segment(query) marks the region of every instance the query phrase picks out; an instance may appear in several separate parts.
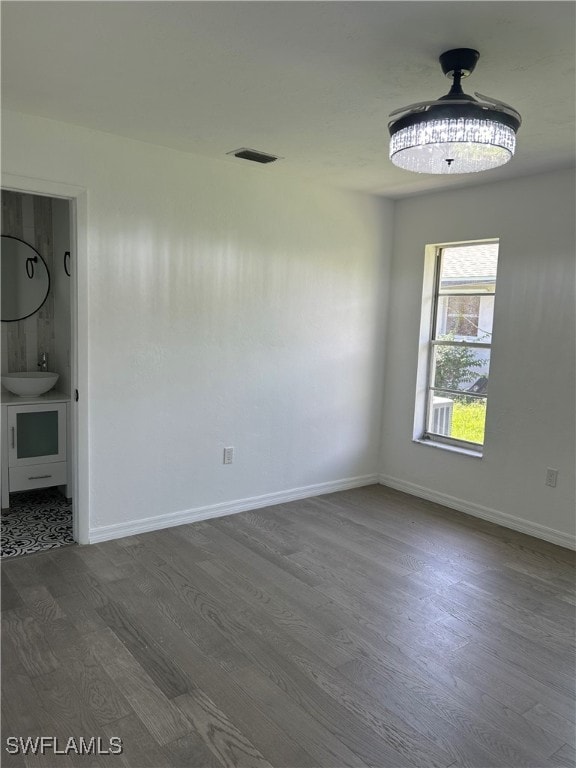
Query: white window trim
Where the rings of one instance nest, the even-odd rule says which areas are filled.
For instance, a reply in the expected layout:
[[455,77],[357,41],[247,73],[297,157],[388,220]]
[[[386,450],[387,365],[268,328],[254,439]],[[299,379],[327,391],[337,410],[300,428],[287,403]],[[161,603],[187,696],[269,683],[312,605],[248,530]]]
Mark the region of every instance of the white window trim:
[[443,450],[479,459],[483,458],[483,446],[478,446],[479,450],[468,449],[461,445],[457,445],[446,443],[428,438],[414,438],[413,442],[418,444]]
[[412,439],[414,443],[447,451],[475,458],[482,458],[485,452],[485,445],[467,444],[462,441],[428,436],[426,427],[428,388],[428,375],[432,345],[432,333],[434,321],[433,313],[435,301],[438,255],[441,249],[452,246],[500,243],[497,238],[429,244],[425,246],[425,251],[418,350],[414,420]]

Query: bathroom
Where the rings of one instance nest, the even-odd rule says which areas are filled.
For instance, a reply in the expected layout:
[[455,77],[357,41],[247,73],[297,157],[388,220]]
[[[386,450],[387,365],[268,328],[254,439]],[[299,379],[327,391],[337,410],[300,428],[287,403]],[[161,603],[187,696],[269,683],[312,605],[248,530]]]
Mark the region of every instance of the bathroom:
[[1,353],[2,527],[2,558],[21,556],[73,543],[72,482],[74,457],[71,424],[74,352],[72,343],[73,261],[71,257],[71,205],[68,199],[28,194],[2,189],[1,303]]

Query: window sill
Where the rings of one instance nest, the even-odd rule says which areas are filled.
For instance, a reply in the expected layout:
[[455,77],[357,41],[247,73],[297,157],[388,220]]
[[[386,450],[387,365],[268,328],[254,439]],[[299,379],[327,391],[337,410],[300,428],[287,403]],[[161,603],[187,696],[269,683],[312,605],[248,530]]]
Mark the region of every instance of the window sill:
[[483,452],[468,449],[463,447],[451,445],[446,443],[435,441],[431,439],[414,439],[413,442],[429,447],[436,448],[449,452],[456,453],[474,458],[481,459],[483,456]]

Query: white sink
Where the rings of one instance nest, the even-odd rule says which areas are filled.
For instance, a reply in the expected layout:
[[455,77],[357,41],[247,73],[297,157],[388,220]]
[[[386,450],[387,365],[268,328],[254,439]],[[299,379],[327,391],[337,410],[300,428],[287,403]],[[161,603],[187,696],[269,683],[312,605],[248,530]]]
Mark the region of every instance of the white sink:
[[1,376],[2,385],[11,392],[21,397],[35,397],[45,393],[54,387],[59,378],[59,374],[48,372],[21,372],[17,373],[11,373]]

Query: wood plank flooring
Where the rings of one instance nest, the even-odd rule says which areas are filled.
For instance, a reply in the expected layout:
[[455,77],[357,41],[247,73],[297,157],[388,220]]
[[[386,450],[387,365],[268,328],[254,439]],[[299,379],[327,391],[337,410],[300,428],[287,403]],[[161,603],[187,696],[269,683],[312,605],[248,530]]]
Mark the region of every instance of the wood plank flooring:
[[[2,766],[117,766],[127,768],[361,768],[566,768],[575,765],[575,553],[381,486],[370,486],[87,547],[70,547],[4,562],[2,569]],[[115,736],[123,741],[122,754],[56,755],[50,746],[43,755],[8,754],[7,737],[57,736],[60,752],[73,739],[100,737],[101,752]]]

